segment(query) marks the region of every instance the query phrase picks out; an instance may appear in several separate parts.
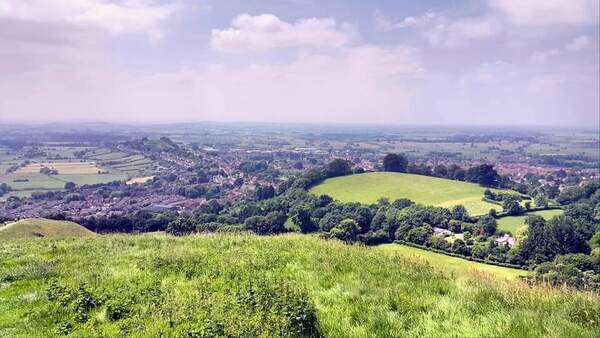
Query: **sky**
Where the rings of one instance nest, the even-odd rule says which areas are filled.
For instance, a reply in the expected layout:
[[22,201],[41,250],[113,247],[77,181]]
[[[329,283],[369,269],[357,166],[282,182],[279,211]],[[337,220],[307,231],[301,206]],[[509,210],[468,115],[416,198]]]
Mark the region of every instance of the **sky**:
[[517,125],[596,126],[600,123],[599,0],[420,0],[73,0],[0,0],[0,123],[27,122],[107,122],[140,123],[222,121],[468,125]]

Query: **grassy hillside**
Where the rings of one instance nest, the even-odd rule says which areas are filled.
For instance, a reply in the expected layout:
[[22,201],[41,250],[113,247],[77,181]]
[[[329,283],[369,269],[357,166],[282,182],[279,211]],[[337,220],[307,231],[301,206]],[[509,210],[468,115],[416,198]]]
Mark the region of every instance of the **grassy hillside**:
[[515,216],[503,217],[497,220],[498,224],[498,229],[510,232],[514,235],[518,229],[525,224],[525,222],[529,215],[537,215],[542,217],[545,219],[550,219],[555,216],[563,214],[563,210],[559,209],[554,209],[552,210],[547,210],[531,212],[526,214],[527,215]]
[[446,273],[458,278],[468,278],[480,273],[488,274],[498,279],[509,280],[515,281],[522,277],[528,276],[529,272],[524,270],[510,268],[475,262],[430,251],[405,245],[393,244],[386,244],[375,247],[376,249],[388,254],[395,254],[412,260],[430,265],[436,270]]
[[0,226],[0,242],[16,239],[47,238],[55,239],[81,237],[94,235],[94,233],[78,224],[66,221],[57,221],[45,219],[29,219],[11,223],[4,226]]
[[316,194],[327,194],[340,201],[347,202],[375,203],[378,199],[385,197],[390,199],[407,198],[421,204],[447,207],[451,207],[460,204],[464,205],[473,216],[487,213],[491,208],[501,211],[502,207],[482,200],[485,188],[473,183],[463,182],[427,176],[399,173],[375,172],[334,178],[326,180],[310,190]]
[[209,336],[276,336],[321,335],[326,337],[507,336],[517,337],[570,336],[592,337],[600,335],[600,298],[582,293],[528,287],[518,282],[499,279],[492,274],[474,273],[455,279],[448,271],[435,269],[426,262],[405,256],[403,251],[346,245],[301,235],[270,237],[220,234],[175,238],[158,235],[117,235],[62,241],[33,241],[7,242],[0,247],[0,336],[27,335],[49,336],[70,333],[77,336]]

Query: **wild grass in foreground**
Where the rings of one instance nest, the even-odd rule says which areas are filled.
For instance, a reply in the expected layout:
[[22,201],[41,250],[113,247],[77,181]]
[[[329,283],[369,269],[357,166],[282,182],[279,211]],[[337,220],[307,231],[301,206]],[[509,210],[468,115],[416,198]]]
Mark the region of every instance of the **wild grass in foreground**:
[[0,336],[51,336],[65,334],[80,336],[280,336],[379,337],[435,336],[600,337],[600,299],[596,296],[577,292],[529,287],[481,273],[456,280],[423,263],[406,258],[400,253],[387,252],[299,235],[268,237],[220,234],[177,238],[160,235],[119,235],[56,241],[44,240],[16,241],[0,243]]

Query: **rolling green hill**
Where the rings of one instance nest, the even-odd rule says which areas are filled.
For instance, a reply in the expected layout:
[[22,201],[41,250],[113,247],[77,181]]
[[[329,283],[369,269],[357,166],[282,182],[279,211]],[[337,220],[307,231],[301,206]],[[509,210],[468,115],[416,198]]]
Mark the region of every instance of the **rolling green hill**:
[[46,238],[55,239],[94,236],[93,232],[76,223],[65,221],[59,221],[44,219],[27,219],[5,225],[0,227],[0,242],[17,239]]
[[600,335],[600,297],[579,292],[528,286],[512,278],[498,278],[495,271],[480,271],[461,268],[457,270],[447,269],[447,264],[433,264],[390,246],[384,249],[353,246],[303,235],[287,235],[272,237],[224,234],[200,235],[177,238],[155,234],[98,236],[67,241],[18,241],[3,243],[0,250],[0,336],[51,336],[69,334],[76,336],[262,336],[386,337],[489,336],[517,337],[564,336],[592,337]]
[[552,210],[546,210],[531,212],[525,215],[517,216],[513,216],[503,217],[497,220],[498,224],[498,229],[510,232],[513,234],[521,227],[525,225],[525,222],[529,215],[537,215],[542,217],[547,220],[555,216],[563,214],[563,210],[559,209],[554,209]]
[[392,201],[399,198],[407,198],[417,203],[450,208],[459,204],[464,205],[471,215],[479,215],[487,213],[491,208],[501,211],[502,207],[482,200],[485,188],[473,183],[464,182],[420,175],[384,172],[376,172],[332,178],[310,189],[313,194],[326,194],[339,201],[348,202],[374,203],[382,197],[388,198]]

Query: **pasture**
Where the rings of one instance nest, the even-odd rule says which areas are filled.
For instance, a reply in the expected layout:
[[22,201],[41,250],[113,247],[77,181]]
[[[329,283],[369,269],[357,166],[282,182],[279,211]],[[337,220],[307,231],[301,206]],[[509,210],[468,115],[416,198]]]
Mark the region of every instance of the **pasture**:
[[518,281],[502,280],[489,273],[471,273],[458,280],[452,272],[398,251],[347,245],[296,234],[271,237],[225,234],[200,235],[177,238],[156,234],[99,236],[66,240],[34,240],[7,242],[0,246],[0,336],[161,336],[193,336],[203,334],[219,336],[427,337],[446,336],[488,337],[493,336],[514,337],[567,336],[591,337],[600,335],[600,298],[580,292],[527,286]]
[[482,273],[491,275],[499,279],[512,280],[516,280],[529,274],[527,271],[523,270],[504,267],[487,264],[450,256],[426,250],[405,245],[395,244],[383,244],[374,248],[387,254],[394,255],[398,255],[412,260],[430,265],[436,270],[447,274],[451,274],[454,277],[464,279],[474,275]]
[[97,166],[95,162],[80,161],[78,162],[48,162],[32,163],[19,169],[14,173],[18,176],[26,176],[39,174],[41,169],[45,167],[57,171],[59,175],[94,175],[104,171]]
[[[89,185],[106,183],[114,181],[124,181],[131,177],[148,176],[148,171],[152,169],[153,162],[140,155],[134,155],[121,152],[114,152],[108,149],[95,149],[87,147],[63,147],[54,145],[40,148],[49,156],[29,160],[30,162],[26,166],[23,157],[16,153],[0,153],[0,183],[7,183],[14,190],[0,199],[5,200],[11,196],[20,197],[30,196],[34,192],[63,190],[66,182],[72,182],[78,185]],[[43,168],[57,171],[57,175],[46,175],[39,172]],[[23,165],[14,172],[6,173],[7,169],[15,165]],[[85,158],[77,157],[82,150],[86,152]]]
[[[28,195],[23,192],[31,193],[37,191],[60,190],[64,189],[65,183],[72,182],[78,185],[107,183],[112,181],[125,180],[127,175],[118,171],[101,167],[94,162],[86,161],[58,162],[47,162],[33,163],[26,166],[19,168],[16,172],[4,175],[0,175],[0,183],[5,183],[12,187],[14,196],[19,196]],[[49,175],[41,174],[39,170],[45,167],[57,171],[57,175]]]
[[560,209],[553,209],[549,210],[536,211],[528,213],[524,215],[516,216],[510,216],[499,218],[497,221],[497,226],[498,230],[501,230],[516,234],[516,232],[520,227],[525,226],[525,223],[529,215],[537,215],[542,217],[547,220],[548,220],[555,216],[561,215],[564,211]]
[[407,198],[417,203],[428,205],[450,208],[460,204],[464,205],[471,215],[479,215],[486,214],[491,208],[502,212],[502,207],[482,200],[485,188],[473,183],[464,182],[419,175],[401,173],[379,172],[375,172],[328,179],[309,190],[316,195],[326,194],[341,202],[358,202],[368,204],[375,203],[381,198],[387,198],[391,201],[400,198]]
[[147,175],[151,172],[154,165],[153,161],[139,154],[130,154],[118,151],[113,151],[109,149],[97,149],[86,154],[86,158],[92,160],[96,161],[106,167],[123,174],[130,178],[134,177]]

